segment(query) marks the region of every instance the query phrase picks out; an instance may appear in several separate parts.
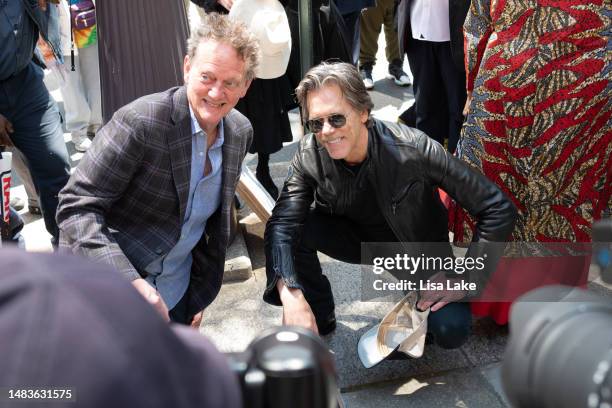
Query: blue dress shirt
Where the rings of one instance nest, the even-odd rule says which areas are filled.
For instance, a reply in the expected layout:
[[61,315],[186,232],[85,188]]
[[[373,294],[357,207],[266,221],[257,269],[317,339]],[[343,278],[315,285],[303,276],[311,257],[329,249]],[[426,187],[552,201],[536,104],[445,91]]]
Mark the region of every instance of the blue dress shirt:
[[[148,273],[146,280],[159,291],[169,310],[178,303],[185,293],[189,285],[192,262],[192,250],[204,234],[207,220],[217,209],[221,202],[222,174],[222,146],[224,141],[223,120],[218,124],[217,138],[211,147],[207,150],[207,135],[200,127],[190,106],[192,134],[191,174],[187,206],[179,240],[169,253],[153,262],[145,268]],[[207,156],[210,162],[212,170],[208,175],[204,176],[205,160]]]

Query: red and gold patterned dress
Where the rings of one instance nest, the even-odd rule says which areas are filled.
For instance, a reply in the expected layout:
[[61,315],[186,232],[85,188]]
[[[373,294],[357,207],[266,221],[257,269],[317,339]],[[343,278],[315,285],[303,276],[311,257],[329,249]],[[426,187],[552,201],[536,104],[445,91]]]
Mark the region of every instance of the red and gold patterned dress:
[[[612,207],[612,141],[610,96],[611,46],[610,34],[612,13],[609,0],[587,1],[541,1],[473,0],[464,25],[467,85],[473,96],[458,148],[458,156],[493,180],[513,201],[519,211],[519,217],[512,237],[514,241],[541,242],[589,242],[591,223]],[[451,210],[451,225],[456,241],[469,241],[474,223],[461,208]],[[474,304],[476,314],[491,314],[499,323],[506,323],[509,304],[483,304]],[[588,262],[559,258],[547,260],[552,268],[582,265],[588,269]],[[512,264],[501,264],[500,268],[512,271]]]

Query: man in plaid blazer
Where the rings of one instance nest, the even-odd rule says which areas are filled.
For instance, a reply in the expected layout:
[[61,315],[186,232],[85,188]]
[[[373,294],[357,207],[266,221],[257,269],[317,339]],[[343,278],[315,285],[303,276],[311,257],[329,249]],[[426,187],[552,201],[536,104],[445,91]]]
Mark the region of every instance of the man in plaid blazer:
[[221,286],[225,256],[230,230],[230,211],[243,159],[252,139],[252,128],[248,120],[233,108],[248,89],[258,62],[258,45],[245,28],[220,15],[210,14],[205,17],[201,27],[192,34],[184,62],[184,86],[140,98],[117,111],[109,123],[102,128],[66,186],[61,192],[57,219],[60,229],[60,245],[99,261],[111,264],[128,278],[143,296],[158,309],[164,317],[186,324],[197,324],[205,307],[213,301]]

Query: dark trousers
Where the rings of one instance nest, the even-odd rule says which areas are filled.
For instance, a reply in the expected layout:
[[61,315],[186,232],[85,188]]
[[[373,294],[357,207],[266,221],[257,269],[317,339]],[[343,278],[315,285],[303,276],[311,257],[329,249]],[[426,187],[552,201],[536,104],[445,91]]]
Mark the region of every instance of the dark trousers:
[[441,143],[448,137],[448,150],[453,153],[456,148],[463,122],[463,109],[466,99],[466,93],[465,74],[454,64],[450,47],[450,42],[434,42],[411,39],[407,50],[407,54],[410,66],[414,79],[414,87],[416,114],[416,128],[423,131],[430,137]]
[[[330,282],[322,272],[321,266],[317,255],[318,251],[343,262],[357,264],[361,263],[361,242],[377,242],[377,237],[367,230],[343,217],[325,215],[313,210],[309,215],[304,226],[300,244],[295,253],[294,260],[298,283],[303,287],[304,295],[312,309],[317,321],[324,321],[334,310],[334,302]],[[455,348],[460,346],[467,340],[471,326],[471,313],[468,303],[451,303],[438,311],[430,313],[428,320],[428,331],[433,336],[435,343],[444,348]]]
[[15,146],[24,154],[27,159],[34,184],[39,194],[40,203],[47,231],[52,235],[56,244],[58,237],[58,230],[55,218],[58,202],[58,193],[66,184],[70,175],[70,166],[69,157],[63,137],[60,114],[57,105],[47,90],[43,82],[43,71],[32,62],[23,71],[9,79],[0,82],[0,113],[12,123],[14,131],[10,137]]
[[361,11],[355,11],[342,16],[344,21],[347,28],[348,39],[351,43],[351,61],[353,65],[357,66],[359,58],[360,48],[360,21]]
[[171,321],[177,323],[186,325],[190,325],[192,320],[194,316],[188,313],[189,292],[189,288],[185,293],[181,299],[169,312],[169,316]]

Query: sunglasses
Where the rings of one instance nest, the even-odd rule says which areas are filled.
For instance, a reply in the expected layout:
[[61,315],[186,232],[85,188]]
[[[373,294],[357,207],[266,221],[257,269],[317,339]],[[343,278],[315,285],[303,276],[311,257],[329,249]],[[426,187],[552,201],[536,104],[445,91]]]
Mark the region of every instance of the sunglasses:
[[336,129],[343,127],[346,123],[346,116],[342,114],[333,114],[326,117],[313,119],[306,121],[306,127],[310,132],[315,133],[320,132],[323,128],[325,121],[329,122],[329,125]]

